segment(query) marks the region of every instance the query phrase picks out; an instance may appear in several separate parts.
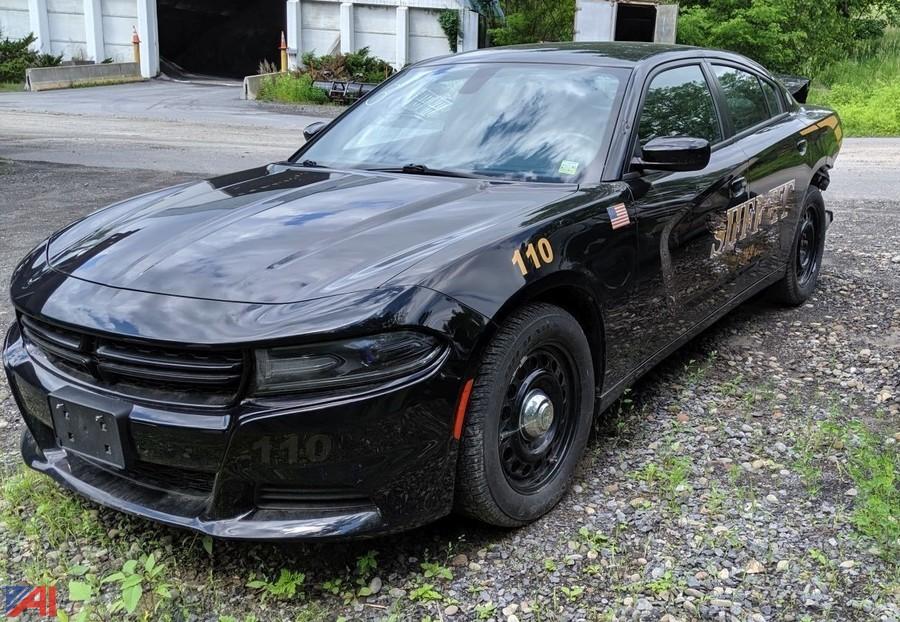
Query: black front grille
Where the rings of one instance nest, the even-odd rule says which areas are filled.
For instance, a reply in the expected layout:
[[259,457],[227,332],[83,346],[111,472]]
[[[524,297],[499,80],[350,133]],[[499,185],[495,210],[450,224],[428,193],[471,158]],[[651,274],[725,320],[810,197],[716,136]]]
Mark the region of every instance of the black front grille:
[[130,397],[165,403],[216,406],[226,405],[236,399],[241,386],[244,369],[244,360],[241,351],[211,352],[196,348],[163,348],[121,340],[95,337],[22,316],[20,320],[25,340],[55,367],[81,381]]

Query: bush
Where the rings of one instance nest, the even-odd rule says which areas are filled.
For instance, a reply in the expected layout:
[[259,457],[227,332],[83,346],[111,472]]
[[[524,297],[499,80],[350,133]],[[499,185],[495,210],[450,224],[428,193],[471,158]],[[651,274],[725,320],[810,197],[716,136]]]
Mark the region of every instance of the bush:
[[30,47],[37,39],[32,33],[21,39],[5,39],[0,31],[0,82],[20,83],[25,81],[26,69],[36,67],[56,66],[60,64],[62,57],[48,54],[44,54],[31,50]]
[[890,31],[877,47],[831,64],[820,71],[809,96],[809,102],[825,105],[836,109],[841,117],[845,134],[853,136],[900,136],[900,79],[900,31]]
[[509,45],[542,42],[572,41],[574,34],[575,0],[501,0],[500,4],[506,16],[505,23],[489,30],[492,45]]
[[896,0],[859,0],[853,3],[823,2],[819,0],[685,0],[680,14],[678,28],[678,43],[732,50],[755,59],[773,71],[813,76],[834,60],[871,48],[880,39],[888,25],[897,21],[898,14],[893,7]]
[[330,103],[327,93],[323,90],[313,86],[313,79],[309,74],[291,73],[284,73],[264,79],[258,95],[258,100],[283,103],[300,103],[323,104]]
[[379,83],[385,80],[394,73],[393,67],[385,61],[371,55],[368,46],[352,53],[318,56],[309,52],[302,56],[302,61],[305,68],[304,73],[310,75],[313,80],[328,80],[357,81],[371,83]]

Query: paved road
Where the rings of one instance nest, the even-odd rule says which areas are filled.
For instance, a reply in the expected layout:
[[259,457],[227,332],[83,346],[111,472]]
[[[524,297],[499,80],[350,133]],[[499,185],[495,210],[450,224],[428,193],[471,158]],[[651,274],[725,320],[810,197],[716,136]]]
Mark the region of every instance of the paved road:
[[302,128],[320,118],[273,112],[239,98],[242,90],[236,86],[206,85],[151,81],[136,84],[34,93],[0,93],[0,158],[98,166],[195,173],[204,175],[224,173],[288,157],[302,142]]
[[841,200],[896,200],[900,195],[900,138],[846,138],[834,169],[831,175],[832,182],[826,194],[826,198]]

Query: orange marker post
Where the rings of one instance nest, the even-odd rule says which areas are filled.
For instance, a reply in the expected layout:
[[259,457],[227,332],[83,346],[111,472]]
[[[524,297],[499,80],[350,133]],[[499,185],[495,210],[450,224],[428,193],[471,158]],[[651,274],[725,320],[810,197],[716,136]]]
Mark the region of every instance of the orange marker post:
[[140,64],[141,62],[140,39],[135,27],[133,27],[133,33],[132,40],[134,60],[135,63]]
[[284,31],[281,32],[280,53],[280,70],[283,74],[288,71],[288,60],[287,47],[285,35]]

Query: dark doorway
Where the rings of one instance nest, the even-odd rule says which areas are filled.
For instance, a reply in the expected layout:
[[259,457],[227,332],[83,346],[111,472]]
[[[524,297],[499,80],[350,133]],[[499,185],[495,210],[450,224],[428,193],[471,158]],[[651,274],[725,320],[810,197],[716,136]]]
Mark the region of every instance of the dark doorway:
[[284,0],[264,0],[257,2],[242,0],[158,0],[158,26],[161,58],[190,73],[239,78],[257,73],[259,63],[264,60],[278,64],[280,37],[286,22],[286,4]]
[[617,3],[615,41],[637,41],[650,42],[654,41],[656,17],[656,9],[655,5]]

